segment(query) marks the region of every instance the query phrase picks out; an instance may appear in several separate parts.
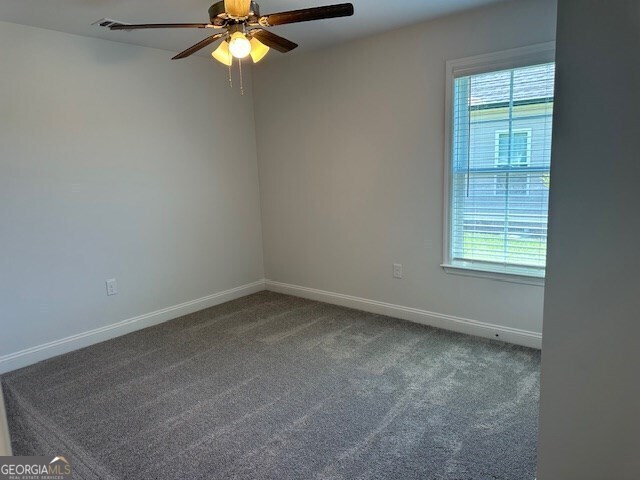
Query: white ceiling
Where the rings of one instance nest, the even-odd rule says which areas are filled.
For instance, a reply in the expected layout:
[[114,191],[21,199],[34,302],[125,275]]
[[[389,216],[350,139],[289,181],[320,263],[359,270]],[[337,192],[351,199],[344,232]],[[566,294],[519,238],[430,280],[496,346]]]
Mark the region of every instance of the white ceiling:
[[[208,33],[201,30],[152,30],[132,32],[113,31],[90,25],[104,17],[130,23],[155,23],[208,22],[207,10],[214,0],[0,0],[0,20],[76,34],[95,37],[178,52],[203,39]],[[338,43],[447,14],[486,4],[493,3],[500,0],[351,0],[355,7],[355,15],[351,17],[276,27],[271,30],[300,44],[299,52]],[[260,0],[259,5],[263,14],[343,2],[348,0]],[[212,48],[203,49],[203,54],[208,55]]]

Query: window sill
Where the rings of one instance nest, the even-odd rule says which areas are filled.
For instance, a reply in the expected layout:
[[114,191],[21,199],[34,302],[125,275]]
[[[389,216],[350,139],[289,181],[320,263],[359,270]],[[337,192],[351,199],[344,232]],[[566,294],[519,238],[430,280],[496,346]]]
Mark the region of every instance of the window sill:
[[521,284],[544,287],[545,283],[545,278],[531,271],[531,273],[516,273],[508,272],[498,267],[483,266],[475,264],[465,265],[443,264],[442,267],[446,273],[465,276],[490,279],[498,281]]

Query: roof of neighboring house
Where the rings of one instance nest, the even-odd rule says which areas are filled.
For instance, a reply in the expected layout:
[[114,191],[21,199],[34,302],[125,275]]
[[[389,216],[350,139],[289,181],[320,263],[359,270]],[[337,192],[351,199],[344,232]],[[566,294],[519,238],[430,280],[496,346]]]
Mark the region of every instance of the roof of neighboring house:
[[[513,101],[522,104],[533,100],[553,98],[554,88],[555,63],[515,69],[514,76]],[[471,94],[470,104],[473,108],[488,105],[506,103],[510,102],[511,80],[511,70],[502,71],[471,76],[470,96]]]

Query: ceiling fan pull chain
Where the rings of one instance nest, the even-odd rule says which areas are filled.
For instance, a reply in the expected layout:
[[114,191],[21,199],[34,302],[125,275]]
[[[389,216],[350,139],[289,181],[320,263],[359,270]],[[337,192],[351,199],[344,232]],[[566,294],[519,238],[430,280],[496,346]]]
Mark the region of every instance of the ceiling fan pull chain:
[[245,95],[244,94],[243,82],[242,65],[242,59],[238,59],[239,67],[240,84],[240,88],[241,96]]
[[232,74],[232,70],[233,58],[231,58],[231,62],[229,64],[228,68],[229,80],[229,84],[230,88],[233,88]]

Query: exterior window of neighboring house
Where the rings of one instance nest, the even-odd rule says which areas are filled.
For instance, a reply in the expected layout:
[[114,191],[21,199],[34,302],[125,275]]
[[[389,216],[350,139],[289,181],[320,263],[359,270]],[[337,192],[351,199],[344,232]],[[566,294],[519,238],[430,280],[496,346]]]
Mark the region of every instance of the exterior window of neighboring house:
[[531,129],[525,129],[509,132],[508,130],[504,131],[496,131],[495,136],[495,164],[496,170],[494,195],[499,196],[504,196],[508,195],[517,196],[524,196],[529,195],[530,189],[530,175],[526,173],[520,173],[511,171],[510,167],[529,167],[531,160]]
[[448,129],[447,133],[445,239],[444,267],[448,272],[470,274],[528,283],[542,283],[545,274],[551,151],[551,142],[555,70],[553,45],[546,44],[456,61],[448,62]]
[[502,131],[496,131],[495,136],[495,167],[506,167],[510,166],[521,167],[529,167],[531,160],[531,129],[524,130]]

